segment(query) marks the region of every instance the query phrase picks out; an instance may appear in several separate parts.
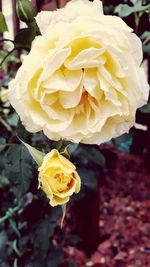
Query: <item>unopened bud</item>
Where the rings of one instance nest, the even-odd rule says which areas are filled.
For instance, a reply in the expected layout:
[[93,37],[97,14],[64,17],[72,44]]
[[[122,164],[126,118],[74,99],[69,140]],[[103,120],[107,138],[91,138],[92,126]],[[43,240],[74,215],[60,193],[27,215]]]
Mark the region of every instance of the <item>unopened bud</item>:
[[29,0],[17,0],[16,7],[17,14],[20,20],[28,24],[34,21],[34,17],[35,17],[37,13],[35,8]]

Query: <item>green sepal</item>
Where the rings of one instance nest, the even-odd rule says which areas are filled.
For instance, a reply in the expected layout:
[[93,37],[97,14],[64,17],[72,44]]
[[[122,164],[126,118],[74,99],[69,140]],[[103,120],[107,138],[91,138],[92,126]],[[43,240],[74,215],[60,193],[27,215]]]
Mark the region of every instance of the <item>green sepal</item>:
[[34,17],[36,16],[37,12],[35,8],[29,0],[17,0],[16,7],[16,11],[19,18],[19,19],[27,24],[28,24],[34,21]]
[[62,230],[63,226],[63,225],[66,213],[66,206],[68,205],[64,204],[62,206],[61,204],[62,212],[62,216],[61,223],[60,226]]
[[45,155],[46,154],[36,149],[23,141],[19,138],[19,139],[25,146],[28,150],[30,154],[35,161],[38,165],[39,166],[41,166],[43,161],[43,159]]

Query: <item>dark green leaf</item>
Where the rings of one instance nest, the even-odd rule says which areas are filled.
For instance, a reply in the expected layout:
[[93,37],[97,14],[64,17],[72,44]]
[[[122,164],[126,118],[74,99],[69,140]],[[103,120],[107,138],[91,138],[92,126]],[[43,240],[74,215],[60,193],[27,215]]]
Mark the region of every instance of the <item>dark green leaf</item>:
[[39,249],[40,248],[42,254],[44,254],[48,251],[50,238],[53,235],[56,225],[55,223],[50,223],[50,221],[45,219],[43,220],[41,220],[37,225],[36,229],[36,233],[34,243],[35,241],[36,247],[37,245]]
[[21,140],[26,141],[26,140],[29,136],[29,132],[27,132],[25,128],[20,120],[21,119],[19,119],[16,130],[17,135]]
[[50,220],[49,218],[50,222],[54,222],[53,223],[57,221],[57,220],[62,214],[62,210],[60,206],[55,206],[57,207],[51,208],[50,216]]
[[146,40],[144,39],[150,38],[150,31],[146,31],[140,36],[141,40]]
[[15,111],[14,113],[10,115],[7,119],[7,122],[12,126],[17,126],[19,117],[18,116],[18,115]]
[[78,173],[81,178],[81,183],[92,190],[95,190],[97,187],[97,181],[99,177],[99,172],[97,172],[93,170],[81,167],[77,169]]
[[63,255],[62,251],[58,249],[56,250],[50,254],[49,258],[48,259],[48,267],[58,267],[62,261]]
[[144,113],[150,113],[150,103],[145,105],[141,108],[140,107],[140,111]]
[[21,190],[22,194],[26,193],[29,187],[31,181],[32,173],[31,157],[26,149],[23,145],[15,145],[11,147],[7,152],[8,167],[7,172],[9,176],[10,181],[17,186],[19,186],[20,190]]
[[75,152],[79,145],[80,144],[76,144],[72,143],[73,144],[69,144],[67,148],[69,155],[71,155]]
[[36,28],[34,27],[30,27],[32,28],[21,29],[17,34],[15,37],[14,43],[16,48],[23,48],[29,50],[31,47],[32,42],[34,39],[36,35]]
[[130,150],[130,149],[132,142],[132,136],[129,134],[126,133],[116,138],[112,139],[112,143],[120,150],[125,152],[129,152]]
[[8,240],[7,235],[5,231],[1,231],[0,234],[0,252],[5,248],[7,240]]
[[9,183],[9,181],[7,177],[3,175],[0,175],[0,188],[2,188],[8,185]]
[[92,165],[92,164],[96,165],[100,167],[105,167],[105,158],[101,152],[100,151],[98,147],[97,148],[92,146],[79,145],[77,149],[74,151],[73,156],[78,157],[79,162],[84,165]]
[[0,170],[2,173],[3,168],[4,170],[6,165],[7,165],[7,161],[5,156],[4,158],[4,154],[2,151],[0,154]]
[[6,139],[2,137],[0,137],[0,152],[5,148],[6,144]]
[[143,48],[143,52],[148,54],[150,57],[150,44],[146,44],[148,45],[144,45]]
[[115,6],[113,5],[104,5],[103,8],[105,16],[106,15],[110,15],[114,13]]
[[72,235],[68,237],[70,238],[67,240],[67,244],[71,245],[72,246],[77,246],[77,245],[81,240],[82,239],[78,236],[76,235]]
[[5,19],[5,18],[2,12],[0,12],[0,32],[4,32],[9,30],[8,29]]

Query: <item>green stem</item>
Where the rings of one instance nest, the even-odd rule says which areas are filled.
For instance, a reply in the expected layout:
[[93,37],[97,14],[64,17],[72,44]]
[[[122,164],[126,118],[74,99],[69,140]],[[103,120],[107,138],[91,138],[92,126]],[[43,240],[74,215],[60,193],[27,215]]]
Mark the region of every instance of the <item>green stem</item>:
[[66,213],[66,204],[62,204],[64,205],[61,205],[62,210],[62,214],[61,225],[60,226],[62,230],[63,226],[63,225]]
[[0,147],[8,146],[17,145],[13,143],[14,144],[10,144],[6,143],[8,144],[0,144]]
[[18,267],[18,263],[17,265],[18,259],[16,257],[13,263],[13,267]]
[[135,32],[137,35],[139,26],[141,16],[143,15],[143,12],[138,12],[140,13],[136,12],[134,13],[135,23]]
[[17,236],[20,237],[20,233],[16,226],[16,224],[10,217],[9,220],[10,225],[15,233],[16,233]]
[[9,244],[15,252],[19,258],[21,255],[21,254],[17,246],[17,240],[14,240],[13,243],[9,243]]
[[9,219],[15,215],[15,214],[19,209],[18,205],[17,207],[13,208],[9,208],[5,215],[4,216],[0,218],[0,224],[4,222],[5,220]]
[[143,45],[146,45],[150,40],[150,36],[149,36],[143,41]]
[[60,150],[63,144],[63,140],[59,140],[57,143],[56,148],[58,151]]
[[3,120],[0,116],[0,122],[9,132],[13,132],[13,129],[9,126],[11,125],[7,124],[5,120]]
[[5,39],[0,39],[0,42],[12,42],[14,45],[14,41],[10,39],[4,38]]
[[16,48],[12,48],[14,49],[10,50],[2,60],[0,63],[0,67],[1,67],[3,63],[4,63],[7,58],[8,57],[14,52]]

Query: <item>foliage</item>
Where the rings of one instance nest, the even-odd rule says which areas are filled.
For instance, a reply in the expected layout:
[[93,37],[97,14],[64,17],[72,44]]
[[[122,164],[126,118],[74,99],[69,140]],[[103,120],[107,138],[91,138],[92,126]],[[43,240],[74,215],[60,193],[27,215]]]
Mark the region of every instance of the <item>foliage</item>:
[[147,13],[150,9],[150,4],[143,5],[141,0],[131,0],[130,3],[131,1],[133,5],[131,6],[127,4],[122,4],[118,5],[115,9],[115,13],[116,12],[118,13],[120,17],[126,17],[134,13],[141,12],[143,13],[147,11]]
[[145,105],[141,108],[139,109],[144,113],[150,113],[150,103],[146,104],[148,105]]
[[[61,207],[51,208],[43,193],[37,189],[38,185],[37,165],[30,156],[28,151],[18,138],[45,153],[56,146],[62,152],[66,146],[71,159],[76,165],[82,180],[82,189],[80,193],[72,198],[70,205],[74,207],[78,201],[86,197],[89,192],[95,193],[104,171],[106,171],[108,159],[104,152],[105,149],[94,146],[90,147],[90,153],[88,145],[83,145],[73,144],[69,142],[61,142],[57,143],[49,140],[41,133],[31,135],[25,130],[8,101],[4,102],[0,102],[0,125],[1,129],[0,144],[0,200],[1,204],[0,227],[0,267],[12,267],[57,267],[64,262],[64,248],[69,245],[76,246],[80,240],[80,237],[68,232],[65,228],[60,229],[60,222],[62,215]],[[2,42],[4,50],[0,56],[1,65],[0,76],[0,90],[4,89],[7,93],[8,83],[14,76],[21,60],[13,53],[14,49],[25,54],[25,50],[29,51],[31,46],[32,40],[40,33],[34,18],[36,11],[29,0],[17,0],[17,12],[20,19],[26,23],[26,28],[20,30],[11,42],[13,46],[13,51],[8,44],[10,40]],[[109,14],[116,13],[120,16],[127,19],[131,16],[135,23],[135,30],[138,32],[142,20],[142,16],[146,16],[146,22],[150,21],[146,12],[150,9],[150,4],[142,5],[142,1],[136,0],[132,0],[129,5],[125,2],[116,6],[112,4],[105,6],[105,11]],[[109,146],[129,153],[134,142],[137,130],[133,128],[129,134],[118,138],[107,144]],[[143,31],[139,34],[143,43],[144,57],[147,58],[150,53],[150,32],[143,27]],[[149,124],[150,114],[150,103],[137,111],[140,113],[145,124]],[[0,32],[4,32],[8,30],[4,16],[0,12]],[[77,266],[76,262],[67,260],[66,266]],[[148,150],[148,146],[144,146],[144,154]]]
[[2,12],[0,12],[0,32],[4,32],[9,30],[8,29],[5,19],[5,18]]

